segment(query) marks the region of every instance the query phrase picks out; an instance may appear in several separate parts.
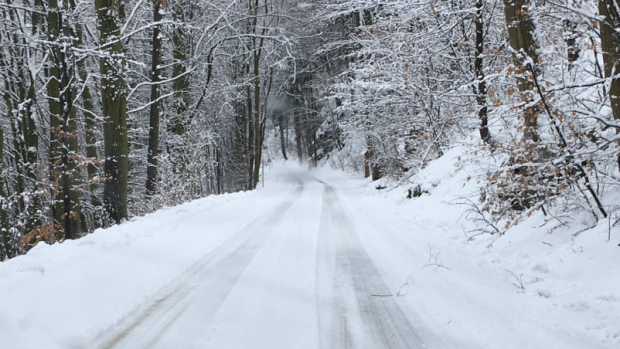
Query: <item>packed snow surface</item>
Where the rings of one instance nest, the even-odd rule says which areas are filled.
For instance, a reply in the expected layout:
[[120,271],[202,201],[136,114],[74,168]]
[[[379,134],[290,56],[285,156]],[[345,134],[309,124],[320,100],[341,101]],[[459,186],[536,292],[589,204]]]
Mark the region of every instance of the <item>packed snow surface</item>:
[[620,347],[620,249],[617,234],[606,244],[607,230],[595,228],[577,235],[560,229],[547,233],[536,214],[511,233],[501,237],[481,236],[472,241],[465,233],[468,222],[461,218],[464,208],[449,204],[459,194],[476,188],[467,171],[454,166],[456,153],[449,153],[421,173],[418,180],[425,192],[421,197],[407,200],[403,189],[375,190],[376,184],[352,175],[326,169],[307,172],[283,164],[267,171],[265,188],[258,191],[216,196],[165,209],[77,240],[49,246],[41,243],[26,255],[0,264],[0,348],[208,348],[227,349],[259,348],[278,349],[311,348],[436,348],[475,349],[490,348],[591,349]]

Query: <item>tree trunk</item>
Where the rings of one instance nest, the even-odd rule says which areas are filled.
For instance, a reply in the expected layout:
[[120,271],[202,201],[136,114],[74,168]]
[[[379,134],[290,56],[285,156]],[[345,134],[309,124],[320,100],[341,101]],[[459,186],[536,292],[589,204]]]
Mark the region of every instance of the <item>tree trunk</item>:
[[299,115],[296,111],[294,117],[294,124],[295,138],[297,154],[298,160],[300,164],[303,164],[303,157],[302,136],[302,129],[300,124]]
[[0,241],[2,244],[0,252],[0,261],[14,257],[16,253],[14,246],[13,238],[10,231],[9,210],[10,209],[7,195],[4,170],[4,133],[1,127],[0,129]]
[[283,113],[278,115],[279,125],[279,129],[281,144],[281,149],[284,160],[287,161],[288,159],[286,149],[286,142],[284,128],[284,117]]
[[[59,5],[58,0],[50,0],[48,15],[48,37],[52,46],[50,52],[50,62],[48,90],[50,104],[51,130],[50,158],[52,162],[52,183],[60,182],[54,206],[55,220],[63,225],[64,239],[74,239],[79,237],[80,231],[79,193],[72,182],[75,175],[78,146],[77,132],[73,102],[75,87],[73,83],[74,79],[67,55],[72,51],[64,49],[66,44],[61,37],[70,38],[74,36],[70,27],[64,26],[63,19],[63,10]],[[70,8],[68,0],[64,0],[64,9]]]
[[[12,152],[11,160],[12,166],[16,168],[15,185],[15,193],[10,200],[17,204],[14,210],[19,216],[13,229],[19,229],[21,233],[28,233],[40,225],[41,211],[41,197],[36,193],[39,186],[38,173],[38,146],[39,140],[33,110],[37,100],[34,73],[30,68],[29,57],[35,57],[40,47],[32,47],[23,36],[29,30],[20,26],[26,22],[16,12],[14,8],[2,9],[0,20],[15,24],[19,30],[3,33],[6,37],[6,42],[10,42],[12,47],[0,55],[0,71],[4,85],[3,97],[5,102],[5,111],[13,139],[13,146],[8,149]],[[33,13],[31,31],[36,35],[42,15]],[[41,0],[37,0],[33,3],[38,8],[41,4]],[[15,244],[15,252],[18,252]]]
[[254,185],[253,180],[254,176],[253,173],[254,169],[255,151],[255,132],[252,102],[251,89],[248,85],[246,89],[247,99],[247,104],[248,136],[247,138],[248,144],[246,148],[248,153],[248,175],[247,184],[248,182],[247,190],[251,190],[254,189]]
[[254,168],[252,182],[252,189],[255,189],[260,179],[260,168],[262,160],[262,149],[263,141],[261,135],[261,108],[260,65],[260,48],[259,51],[254,53],[254,120],[253,124],[254,128]]
[[[155,195],[157,182],[158,164],[157,155],[158,157],[159,143],[160,113],[161,102],[159,101],[160,97],[160,89],[159,87],[161,71],[161,61],[162,39],[160,35],[160,26],[156,25],[153,30],[152,55],[151,80],[150,121],[148,149],[147,170],[147,180],[146,184],[147,196]],[[154,23],[160,23],[162,19],[160,0],[154,0],[153,8],[154,14]]]
[[173,4],[173,13],[174,19],[177,24],[174,25],[172,37],[173,45],[173,76],[174,80],[173,85],[173,104],[175,112],[168,123],[167,130],[170,136],[166,146],[172,162],[173,172],[185,177],[187,170],[187,166],[186,159],[182,156],[186,146],[184,138],[190,120],[189,107],[191,102],[190,97],[190,91],[191,85],[190,76],[187,71],[187,66],[189,62],[190,49],[189,42],[190,39],[185,26],[189,19],[191,19],[191,5],[189,1],[185,0],[180,0]]
[[60,17],[58,5],[58,0],[50,0],[48,6],[48,39],[52,44],[49,58],[50,62],[50,66],[47,70],[47,91],[49,102],[50,125],[49,138],[50,180],[52,184],[52,190],[54,194],[54,201],[52,207],[53,218],[56,223],[60,224],[62,221],[62,216],[64,212],[64,202],[62,189],[58,187],[61,185],[62,167],[62,152],[60,136],[62,125],[61,121],[63,112],[63,108],[60,96],[61,92],[60,53],[60,44],[59,40],[61,31],[60,26]]
[[104,194],[104,205],[108,214],[113,221],[119,223],[128,216],[127,199],[128,155],[128,145],[126,103],[127,93],[124,73],[125,67],[123,43],[118,39],[121,35],[117,19],[120,9],[118,0],[95,0],[95,6],[99,28],[100,38],[100,43],[104,48],[105,55],[100,58],[100,70],[102,77],[102,110],[104,118],[105,177]]
[[240,101],[235,104],[236,108],[235,127],[235,138],[234,138],[236,158],[236,163],[239,167],[237,173],[241,173],[243,175],[236,178],[236,189],[247,189],[247,179],[245,173],[247,173],[248,155],[247,144],[248,146],[248,139],[247,125],[248,121],[244,103]]
[[[12,50],[10,59],[13,65],[13,73],[11,77],[5,77],[5,83],[13,86],[7,86],[6,91],[12,91],[12,101],[7,103],[7,108],[18,108],[9,112],[9,120],[14,120],[11,124],[13,136],[19,138],[14,143],[15,160],[20,172],[17,179],[17,190],[19,205],[19,211],[24,215],[23,232],[28,233],[41,225],[41,199],[39,195],[34,195],[30,193],[36,193],[39,186],[38,171],[39,162],[38,155],[39,138],[33,112],[37,97],[35,89],[35,77],[29,68],[28,55],[34,55],[37,48],[29,48],[30,53]],[[32,29],[34,34],[38,30],[37,25],[40,20],[40,15],[32,15],[33,24]],[[27,46],[26,42],[17,38],[18,34],[14,33],[13,42],[16,47],[20,45]],[[16,21],[14,10],[8,10],[9,17],[12,22]],[[40,6],[41,1],[35,1],[35,6]],[[16,110],[19,114],[15,115]]]
[[[174,61],[173,68],[173,75],[174,81],[173,85],[174,93],[174,105],[176,113],[175,117],[169,130],[181,137],[185,132],[185,126],[184,119],[187,115],[188,107],[189,103],[188,94],[190,87],[190,80],[187,71],[187,67],[189,55],[189,47],[187,34],[183,24],[176,24],[173,30],[173,57]],[[185,23],[186,17],[185,12],[189,5],[186,1],[179,1],[174,8],[175,21],[179,23]]]
[[[620,17],[618,8],[619,4],[614,0],[601,0],[599,3],[599,11],[605,20],[600,22],[601,46],[603,56],[605,77],[609,78],[620,74],[620,33],[617,31],[620,30]],[[620,120],[620,79],[614,77],[611,81],[609,92],[610,102],[614,120]]]
[[476,97],[479,109],[478,112],[478,117],[480,121],[480,126],[479,130],[481,138],[486,144],[490,143],[490,135],[488,125],[487,89],[483,67],[484,45],[484,35],[483,0],[476,0],[476,10],[475,25],[476,35],[474,69],[477,81],[477,95]]
[[[508,29],[509,41],[514,53],[514,61],[517,72],[517,84],[525,103],[531,103],[534,99],[535,92],[534,91],[535,86],[527,65],[532,64],[532,69],[537,72],[538,56],[538,47],[534,37],[535,26],[531,17],[528,12],[528,0],[504,0],[505,8],[505,13]],[[523,133],[524,141],[531,146],[539,141],[537,119],[540,111],[537,106],[530,105],[525,108],[523,115],[524,120],[523,125]]]
[[[610,100],[610,104],[614,120],[620,120],[620,79],[614,76],[620,75],[620,33],[617,31],[620,30],[620,17],[619,8],[620,4],[615,0],[599,0],[599,13],[605,18],[600,23],[601,48],[603,56],[605,78],[611,78],[608,92]],[[617,158],[618,167],[620,170],[620,153]],[[619,134],[620,129],[616,129]]]
[[373,149],[374,145],[371,136],[366,136],[368,149],[365,155],[365,160],[370,168],[371,175],[373,182],[383,177],[383,173],[380,165],[373,160],[375,155]]
[[370,166],[371,152],[368,150],[366,150],[364,154],[364,174],[365,178],[367,178],[371,176],[371,164]]
[[[95,179],[99,174],[99,170],[96,164],[98,158],[97,139],[96,131],[97,125],[94,103],[87,80],[88,78],[84,59],[77,61],[78,70],[81,82],[84,84],[81,95],[82,103],[82,107],[84,111],[86,151],[86,156],[88,160],[87,170],[89,183],[90,202],[93,207],[98,207],[102,205],[101,201],[96,192],[98,187],[98,184]],[[77,47],[83,47],[83,30],[81,25],[77,25]],[[95,219],[93,223],[95,228],[101,227],[99,219]]]
[[218,195],[222,194],[223,188],[222,177],[222,167],[221,150],[219,146],[217,146],[216,149],[216,165],[217,193]]

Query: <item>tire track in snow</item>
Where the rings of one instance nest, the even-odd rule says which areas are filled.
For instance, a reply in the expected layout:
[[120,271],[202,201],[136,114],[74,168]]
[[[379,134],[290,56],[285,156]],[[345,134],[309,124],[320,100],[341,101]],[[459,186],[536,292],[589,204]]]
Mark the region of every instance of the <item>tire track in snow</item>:
[[[391,293],[383,281],[379,272],[362,245],[354,227],[352,218],[347,214],[334,189],[330,185],[325,185],[321,218],[320,238],[322,242],[320,247],[329,249],[318,254],[319,263],[336,265],[332,277],[334,298],[331,307],[331,327],[325,328],[320,323],[321,331],[331,331],[329,335],[321,337],[328,338],[330,348],[373,348],[412,349],[425,347],[417,336],[414,327],[393,297],[379,297],[371,295],[387,295]],[[317,275],[318,280],[325,280],[325,278]]]
[[[292,207],[295,199],[299,198],[304,190],[304,185],[300,182],[293,194],[284,202],[280,203],[263,215],[253,220],[234,234],[220,246],[208,253],[189,268],[175,285],[163,290],[162,295],[155,300],[151,305],[122,329],[106,340],[100,348],[104,349],[121,348],[157,348],[167,331],[195,300],[200,297],[203,305],[208,305],[208,313],[203,314],[203,320],[208,321],[213,317],[238,280],[273,232],[273,228]],[[168,348],[165,344],[160,347]]]

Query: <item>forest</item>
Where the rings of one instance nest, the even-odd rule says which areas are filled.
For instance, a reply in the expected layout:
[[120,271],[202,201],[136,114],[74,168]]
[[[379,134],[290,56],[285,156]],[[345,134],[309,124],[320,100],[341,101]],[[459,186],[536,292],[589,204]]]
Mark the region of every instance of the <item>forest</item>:
[[454,146],[466,146],[471,157],[459,160],[480,170],[471,180],[481,183],[475,199],[463,199],[470,218],[480,222],[480,233],[501,235],[536,211],[564,225],[577,213],[587,213],[595,222],[606,219],[615,226],[620,178],[620,3],[614,0],[292,0],[0,0],[0,261],[23,254],[38,243],[71,240],[135,217],[205,196],[256,189],[261,179],[261,168],[267,160],[279,158],[313,167],[327,164],[406,188],[409,199],[423,194],[415,175]]

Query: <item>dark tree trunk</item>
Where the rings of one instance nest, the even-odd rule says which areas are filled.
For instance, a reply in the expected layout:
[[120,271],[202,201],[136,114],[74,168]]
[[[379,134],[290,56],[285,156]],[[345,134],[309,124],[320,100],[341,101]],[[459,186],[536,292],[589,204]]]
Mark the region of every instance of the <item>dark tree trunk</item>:
[[[600,23],[601,48],[603,56],[605,77],[609,78],[613,76],[618,76],[620,73],[620,18],[619,8],[620,4],[615,0],[599,0],[599,13],[605,18]],[[613,120],[620,120],[620,78],[613,77],[608,90],[612,112]],[[620,170],[620,155],[618,155],[617,162]],[[615,130],[620,134],[620,129]]]
[[255,155],[255,129],[254,124],[252,102],[251,89],[249,86],[246,88],[247,98],[247,108],[248,132],[247,130],[248,136],[247,138],[248,144],[246,148],[248,153],[248,167],[247,190],[251,190],[255,188],[254,187],[253,179]]
[[104,126],[105,160],[104,170],[105,174],[104,197],[104,205],[108,214],[113,221],[119,223],[128,216],[127,199],[128,155],[128,145],[126,103],[127,93],[124,73],[125,67],[123,43],[116,39],[120,37],[120,30],[116,16],[119,12],[119,0],[95,0],[95,7],[97,14],[100,36],[100,44],[105,47],[105,55],[100,60],[100,72],[102,76],[102,103],[103,115],[105,119]]
[[243,102],[236,103],[235,132],[234,144],[235,142],[236,163],[238,167],[237,173],[243,174],[242,176],[236,177],[236,189],[247,189],[246,167],[248,163],[248,152],[247,148],[248,142],[247,122],[248,122],[244,103]]
[[[90,91],[90,87],[87,83],[87,73],[84,60],[78,60],[77,63],[81,82],[85,84],[83,87],[81,95],[85,126],[86,156],[88,160],[87,171],[88,175],[90,198],[90,202],[93,207],[98,207],[102,205],[101,201],[97,193],[98,184],[95,178],[99,176],[99,169],[96,164],[99,156],[97,146],[97,136],[96,131],[97,127],[97,123],[93,99]],[[77,35],[77,47],[83,47],[83,30],[81,25],[78,25],[76,33]],[[101,223],[100,218],[96,218],[92,221],[95,229],[101,227]]]
[[[38,157],[39,138],[33,112],[37,99],[35,87],[35,78],[32,71],[28,67],[27,54],[33,54],[37,48],[29,48],[19,32],[7,33],[7,38],[16,48],[21,46],[23,50],[29,50],[29,53],[13,49],[5,51],[6,55],[0,55],[0,66],[2,70],[4,85],[4,98],[6,105],[6,114],[13,139],[12,156],[14,165],[17,171],[15,186],[16,191],[17,211],[24,215],[25,221],[20,233],[29,233],[41,225],[41,199],[38,194],[32,195],[39,188],[38,169],[39,164]],[[2,10],[2,20],[9,21],[13,23],[20,23],[15,9]],[[33,35],[37,33],[43,14],[32,14],[33,23],[32,28]],[[37,0],[33,3],[40,11],[41,1]]]
[[490,143],[490,135],[488,125],[487,90],[483,66],[484,46],[484,20],[483,13],[484,5],[483,0],[476,0],[476,12],[475,23],[476,37],[475,48],[476,56],[474,62],[474,66],[477,82],[477,95],[476,97],[479,109],[478,112],[478,117],[480,121],[480,128],[479,130],[481,138],[486,144]]
[[294,118],[294,125],[295,137],[297,154],[298,160],[300,164],[303,164],[303,157],[302,136],[302,128],[300,124],[300,120],[299,119],[300,117],[298,113],[295,113]]
[[48,37],[52,46],[50,52],[51,67],[49,71],[50,82],[48,86],[48,91],[50,99],[51,125],[51,132],[50,157],[53,163],[52,182],[59,182],[54,208],[56,221],[63,224],[64,239],[74,239],[79,237],[81,228],[80,217],[79,192],[75,190],[74,178],[77,166],[76,159],[78,148],[77,129],[75,119],[75,111],[73,103],[75,89],[73,67],[69,66],[71,58],[66,56],[72,51],[64,49],[65,42],[61,42],[61,34],[67,38],[74,38],[72,27],[66,26],[63,19],[64,9],[72,9],[68,0],[63,0],[65,5],[61,8],[57,0],[50,0],[48,16]]
[[[161,62],[162,39],[160,35],[160,25],[156,25],[153,30],[151,78],[150,117],[149,139],[148,146],[147,173],[146,191],[148,196],[154,195],[156,191],[158,168],[159,133],[160,125],[160,111],[161,105],[160,98]],[[160,0],[154,0],[153,8],[154,16],[153,23],[160,23],[162,19]]]
[[16,253],[14,246],[13,238],[10,232],[9,209],[9,205],[6,188],[6,185],[4,177],[4,131],[0,128],[0,242],[2,245],[0,251],[0,261],[5,259],[14,257]]
[[278,116],[279,124],[279,128],[281,148],[282,154],[285,161],[288,160],[286,149],[286,143],[284,127],[284,116],[285,115],[281,114]]
[[182,0],[171,3],[175,23],[172,34],[173,50],[173,79],[174,77],[173,88],[174,93],[173,98],[174,113],[170,118],[167,125],[167,131],[169,135],[166,146],[171,159],[173,172],[185,177],[188,165],[187,160],[183,154],[186,148],[185,140],[185,136],[191,117],[189,107],[191,102],[190,95],[190,91],[191,83],[188,68],[190,52],[189,36],[187,32],[186,25],[191,18],[191,1]]
[[216,147],[216,169],[217,189],[217,193],[218,195],[222,194],[223,188],[222,177],[222,166],[221,151],[220,147]]
[[[174,93],[174,105],[176,114],[169,128],[175,135],[182,136],[185,132],[185,120],[188,108],[190,102],[188,97],[189,95],[190,83],[189,74],[187,74],[187,67],[189,55],[188,37],[184,25],[178,23],[173,30],[173,57],[174,61],[173,68],[173,75],[174,81],[173,85]],[[186,21],[186,12],[190,6],[187,1],[183,0],[177,2],[174,6],[174,18],[176,22],[183,23]]]
[[[615,0],[601,0],[599,3],[599,11],[605,20],[600,22],[601,42],[604,65],[605,76],[608,78],[620,74],[620,33],[617,31],[620,30],[620,16],[618,10],[620,4]],[[614,120],[620,120],[620,78],[613,78],[609,88],[609,95]]]
[[[252,189],[255,189],[259,181],[261,161],[262,161],[262,149],[263,141],[261,135],[261,90],[260,81],[261,83],[260,74],[260,50],[254,53],[253,65],[254,83],[254,132],[254,165],[253,178],[251,178],[252,185]],[[262,49],[262,42],[261,47]]]
[[[514,53],[514,60],[517,71],[517,82],[519,90],[525,102],[528,103],[533,102],[535,93],[533,79],[529,71],[528,65],[532,64],[532,68],[536,73],[538,62],[538,47],[534,37],[535,25],[528,11],[529,0],[504,0],[505,8],[505,14],[508,27],[509,41]],[[540,112],[537,106],[529,106],[525,108],[523,115],[523,133],[524,141],[532,146],[539,141],[537,120]]]
[[371,167],[370,163],[371,153],[368,149],[364,154],[364,174],[365,178],[367,178],[371,176]]

